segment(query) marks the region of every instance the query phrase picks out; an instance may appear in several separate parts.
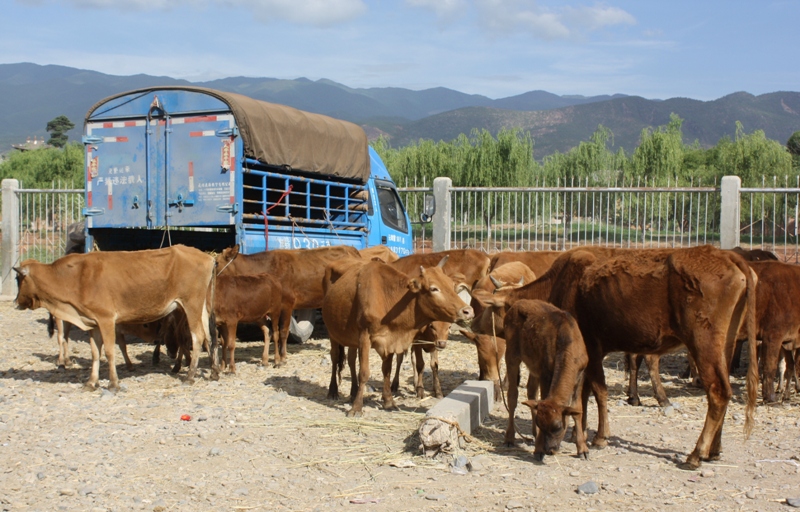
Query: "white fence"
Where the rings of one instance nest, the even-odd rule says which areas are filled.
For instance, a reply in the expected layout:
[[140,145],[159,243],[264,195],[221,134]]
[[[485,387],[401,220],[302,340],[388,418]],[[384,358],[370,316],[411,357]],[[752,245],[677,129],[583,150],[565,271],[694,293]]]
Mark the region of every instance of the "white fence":
[[[478,248],[490,253],[505,250],[565,250],[582,244],[639,248],[652,247],[684,247],[707,244],[728,248],[738,245],[772,251],[783,261],[798,263],[800,256],[797,223],[800,200],[800,177],[764,180],[759,188],[740,188],[738,177],[725,177],[720,184],[678,183],[655,184],[646,180],[623,183],[561,182],[522,188],[486,188],[452,187],[449,178],[437,178],[432,186],[397,188],[412,218],[416,252],[456,248]],[[84,190],[55,187],[48,190],[20,189],[17,180],[2,180],[2,294],[13,295],[17,292],[12,267],[29,257],[48,263],[64,254],[69,224],[83,220]],[[426,194],[434,194],[437,210],[431,223],[419,222]]]

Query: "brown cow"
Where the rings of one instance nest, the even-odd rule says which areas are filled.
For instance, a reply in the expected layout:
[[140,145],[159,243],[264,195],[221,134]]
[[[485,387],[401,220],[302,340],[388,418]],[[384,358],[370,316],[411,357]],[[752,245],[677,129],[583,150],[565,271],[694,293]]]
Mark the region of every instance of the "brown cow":
[[[17,307],[21,309],[47,308],[51,314],[84,330],[93,330],[92,357],[92,372],[86,388],[94,389],[99,379],[99,352],[101,340],[109,366],[109,390],[119,390],[119,383],[115,363],[116,324],[125,323],[146,323],[160,319],[180,307],[186,315],[193,341],[193,359],[186,381],[193,383],[202,342],[209,339],[215,345],[216,331],[210,320],[213,316],[212,303],[215,264],[213,258],[194,248],[178,245],[159,250],[95,252],[67,255],[48,265],[29,259],[16,268],[18,284]],[[212,360],[212,373],[215,377],[218,369]]]
[[455,249],[440,252],[415,254],[403,257],[392,263],[393,267],[408,275],[416,273],[420,267],[432,267],[438,265],[444,257],[448,257],[443,267],[445,274],[454,280],[455,274],[462,274],[457,278],[466,284],[467,289],[471,289],[478,280],[487,274],[490,261],[489,256],[482,251],[474,249]]
[[281,285],[293,291],[295,298],[293,309],[314,309],[320,307],[324,296],[323,279],[326,267],[332,262],[344,258],[361,258],[360,253],[354,247],[342,245],[307,249],[285,249],[271,250],[248,255],[239,253],[239,245],[222,251],[217,257],[219,274],[251,275],[267,273],[280,280]]
[[[544,299],[573,314],[577,320],[589,352],[589,362],[582,400],[585,409],[590,390],[596,396],[599,413],[598,430],[592,444],[602,447],[606,445],[608,436],[607,395],[602,362],[607,353],[615,351],[662,354],[684,343],[697,362],[699,374],[707,386],[708,409],[704,426],[694,450],[688,457],[684,467],[697,468],[702,460],[719,459],[724,415],[732,394],[728,374],[735,338],[742,321],[747,321],[749,348],[755,349],[755,282],[746,262],[737,255],[708,246],[687,249],[665,250],[619,250],[612,258],[597,258],[602,251],[577,249],[568,252],[558,259],[544,276],[521,288],[485,297],[485,302],[504,309],[520,299]],[[745,433],[748,437],[752,430],[757,390],[758,368],[752,359],[748,370]]]
[[[425,398],[423,375],[425,364],[423,353],[430,353],[430,365],[432,374],[433,394],[436,398],[443,398],[443,394],[439,377],[438,352],[446,348],[450,328],[453,323],[435,321],[422,328],[410,347],[414,357],[415,385],[416,396],[420,399]],[[399,388],[399,374],[405,354],[396,354],[397,363],[395,374],[391,386],[391,392],[397,392]]]
[[444,321],[469,320],[472,316],[472,309],[457,296],[451,279],[446,276],[440,267],[421,268],[418,276],[411,278],[388,264],[372,261],[347,273],[331,285],[323,301],[322,315],[330,336],[331,346],[332,371],[328,397],[338,399],[337,369],[340,356],[339,346],[358,347],[360,355],[360,367],[357,375],[351,366],[351,395],[354,404],[347,416],[361,416],[363,407],[363,395],[369,375],[369,348],[374,348],[382,358],[384,379],[383,402],[385,408],[390,409],[395,407],[390,387],[391,355],[405,353],[420,330],[432,321]]
[[262,328],[265,344],[262,355],[262,365],[267,366],[269,359],[270,338],[267,317],[272,331],[271,338],[274,348],[274,367],[280,367],[286,363],[286,346],[289,330],[292,309],[295,299],[291,291],[281,285],[277,278],[265,273],[253,275],[220,274],[217,278],[214,305],[217,326],[223,341],[223,369],[226,362],[231,373],[236,373],[235,363],[236,329],[240,322],[256,323]]
[[378,245],[359,250],[361,257],[366,260],[370,260],[376,257],[385,262],[390,263],[399,259],[398,255],[388,247],[384,245]]
[[[545,454],[552,455],[558,451],[564,436],[569,417],[574,418],[577,452],[579,458],[587,459],[589,450],[582,425],[583,411],[579,397],[582,391],[584,374],[589,361],[588,353],[576,321],[570,314],[548,303],[538,300],[520,300],[510,307],[506,315],[505,329],[506,349],[505,357],[509,387],[507,399],[508,421],[505,437],[506,445],[513,446],[515,438],[515,411],[518,400],[521,362],[525,364],[530,373],[527,386],[528,401],[524,403],[531,407],[533,415],[532,427],[535,440],[534,458],[541,462]],[[536,401],[536,395],[541,388],[542,401]]]
[[563,251],[517,251],[519,252],[503,251],[492,256],[489,269],[490,273],[500,267],[512,262],[520,262],[526,265],[535,275],[539,276],[545,273],[555,261],[558,257],[562,255]]
[[486,380],[494,382],[494,396],[496,402],[502,400],[502,387],[499,362],[504,358],[506,350],[506,341],[504,338],[485,334],[479,334],[460,328],[460,332],[472,342],[477,347],[477,353],[479,369],[479,380]]
[[[491,293],[498,288],[509,285],[518,287],[535,280],[537,275],[524,263],[519,261],[513,261],[496,268],[487,275],[478,280],[471,291],[484,290]],[[475,319],[470,326],[474,333],[493,335],[502,334],[503,328],[503,321],[501,316],[492,312],[492,308],[483,308],[478,300],[473,298],[470,304],[475,312]]]

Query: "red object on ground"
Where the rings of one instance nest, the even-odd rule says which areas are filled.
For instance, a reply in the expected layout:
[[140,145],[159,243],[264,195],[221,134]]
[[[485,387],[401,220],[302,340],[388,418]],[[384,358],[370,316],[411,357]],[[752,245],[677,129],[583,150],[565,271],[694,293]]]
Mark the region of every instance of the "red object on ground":
[[180,419],[183,421],[190,421],[192,416],[185,414],[183,415],[182,415]]

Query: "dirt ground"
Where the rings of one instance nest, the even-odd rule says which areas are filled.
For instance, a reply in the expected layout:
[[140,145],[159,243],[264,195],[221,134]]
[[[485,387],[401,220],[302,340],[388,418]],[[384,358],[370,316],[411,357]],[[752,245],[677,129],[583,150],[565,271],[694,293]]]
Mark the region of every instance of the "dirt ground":
[[[507,417],[504,406],[496,405],[491,416],[457,456],[467,457],[469,470],[450,465],[451,456],[438,460],[421,457],[416,427],[436,398],[417,399],[413,394],[411,362],[405,362],[397,412],[381,410],[379,357],[371,353],[372,376],[363,419],[346,418],[347,402],[326,399],[330,370],[327,339],[315,338],[301,345],[290,345],[288,365],[279,369],[259,366],[262,342],[242,342],[237,349],[237,375],[223,375],[219,382],[208,381],[209,370],[191,387],[170,373],[171,361],[164,355],[158,367],[151,364],[151,346],[132,345],[129,349],[136,368],[127,372],[117,351],[122,390],[115,395],[104,389],[84,392],[81,385],[88,377],[91,355],[84,336],[70,346],[77,364],[60,373],[56,368],[56,342],[46,337],[46,310],[16,311],[11,302],[0,302],[0,447],[0,510],[149,510],[238,511],[263,510],[537,510],[792,510],[786,499],[800,498],[800,401],[795,394],[788,404],[757,408],[757,425],[750,440],[743,439],[743,379],[732,379],[735,396],[726,417],[722,459],[694,471],[681,471],[675,464],[694,448],[706,411],[704,394],[677,377],[685,363],[680,355],[662,359],[665,384],[675,407],[661,409],[651,396],[649,382],[642,381],[643,408],[626,405],[620,357],[610,357],[606,363],[610,395],[611,443],[606,449],[591,451],[589,462],[576,459],[574,444],[563,443],[562,453],[535,464],[530,444],[507,449],[501,445]],[[445,395],[466,379],[478,378],[475,349],[460,336],[451,336],[451,342],[439,357]],[[521,432],[530,432],[530,411],[522,406],[516,411]],[[596,406],[589,404],[589,427],[596,426]],[[593,482],[598,492],[578,493],[579,486]],[[107,385],[107,365],[102,361],[101,384]],[[340,389],[349,390],[348,376]]]

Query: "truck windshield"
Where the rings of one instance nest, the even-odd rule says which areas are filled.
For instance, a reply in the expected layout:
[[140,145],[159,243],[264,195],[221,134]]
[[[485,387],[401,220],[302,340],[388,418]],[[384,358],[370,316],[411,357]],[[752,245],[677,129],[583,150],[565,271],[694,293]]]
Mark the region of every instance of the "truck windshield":
[[408,233],[408,228],[403,207],[399,197],[394,187],[376,182],[376,186],[381,213],[384,223],[388,226],[404,233]]

